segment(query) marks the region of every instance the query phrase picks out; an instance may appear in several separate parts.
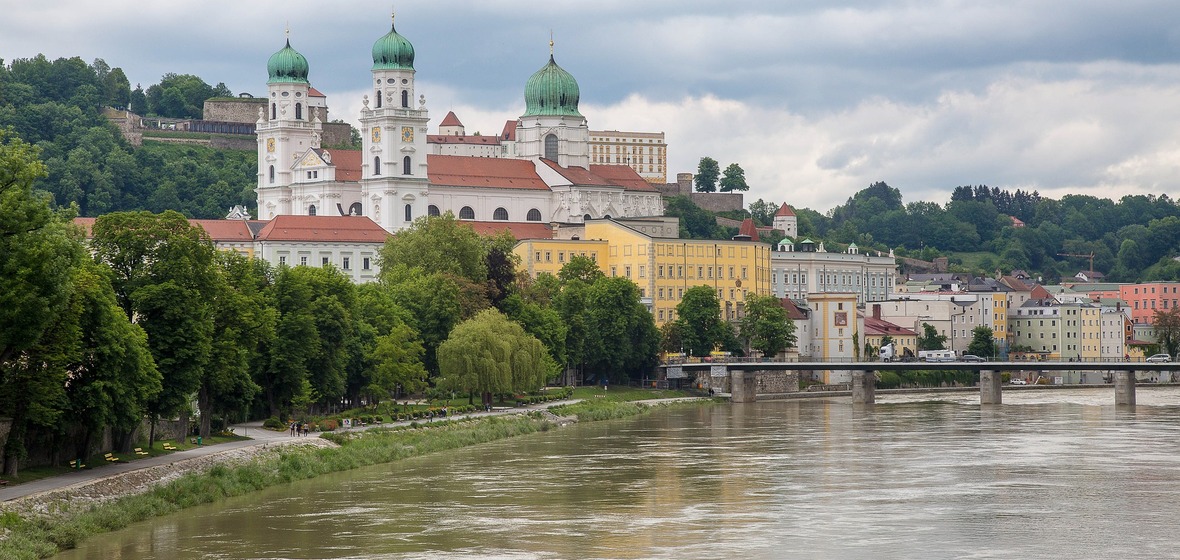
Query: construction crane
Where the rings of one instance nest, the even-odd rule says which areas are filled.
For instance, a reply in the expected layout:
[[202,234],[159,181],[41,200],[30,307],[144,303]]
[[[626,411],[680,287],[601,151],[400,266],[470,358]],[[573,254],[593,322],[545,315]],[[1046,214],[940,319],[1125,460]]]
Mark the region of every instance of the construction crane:
[[1074,257],[1083,258],[1089,258],[1089,272],[1094,272],[1094,253],[1092,250],[1089,254],[1066,253],[1057,253],[1058,256]]

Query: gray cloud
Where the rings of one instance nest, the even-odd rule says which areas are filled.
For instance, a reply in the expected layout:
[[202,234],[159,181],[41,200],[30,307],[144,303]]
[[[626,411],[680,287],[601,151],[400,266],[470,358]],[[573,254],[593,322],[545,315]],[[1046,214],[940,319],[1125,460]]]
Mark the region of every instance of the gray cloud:
[[[546,62],[550,29],[556,37],[556,60],[579,79],[584,108],[593,128],[666,130],[670,147],[670,171],[692,171],[701,155],[742,163],[758,197],[826,210],[877,179],[901,188],[907,200],[943,200],[956,184],[983,184],[1038,189],[1054,197],[1071,191],[1118,198],[1123,192],[1173,192],[1180,150],[1176,103],[1180,83],[1180,12],[1168,1],[1085,2],[1050,0],[986,2],[830,1],[762,2],[644,1],[554,2],[438,0],[398,5],[398,29],[416,45],[419,82],[436,120],[453,108],[471,129],[495,130],[522,109],[523,81]],[[236,91],[263,92],[266,58],[282,46],[288,24],[293,45],[310,59],[312,84],[329,94],[334,116],[352,120],[368,82],[371,43],[389,29],[388,7],[340,7],[304,0],[245,2],[66,1],[21,5],[0,22],[0,55],[9,60],[34,55],[100,57],[146,86],[166,72],[192,73]]]

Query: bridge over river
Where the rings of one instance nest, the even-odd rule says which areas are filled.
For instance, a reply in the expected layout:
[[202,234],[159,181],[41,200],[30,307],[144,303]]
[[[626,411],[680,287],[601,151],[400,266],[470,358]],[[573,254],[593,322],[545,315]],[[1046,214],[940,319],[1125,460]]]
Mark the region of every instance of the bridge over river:
[[1048,361],[982,362],[895,362],[817,361],[805,362],[729,361],[724,363],[710,362],[694,362],[663,365],[667,378],[685,377],[689,373],[707,371],[714,377],[729,377],[733,402],[752,402],[757,400],[758,377],[774,372],[792,371],[797,372],[828,371],[841,372],[850,379],[853,404],[871,404],[875,401],[877,371],[941,370],[975,371],[980,375],[980,404],[1002,404],[1001,372],[1034,370],[1044,372],[1063,371],[1112,373],[1116,405],[1135,406],[1136,375],[1143,372],[1168,372],[1180,369],[1180,364],[1124,361]]

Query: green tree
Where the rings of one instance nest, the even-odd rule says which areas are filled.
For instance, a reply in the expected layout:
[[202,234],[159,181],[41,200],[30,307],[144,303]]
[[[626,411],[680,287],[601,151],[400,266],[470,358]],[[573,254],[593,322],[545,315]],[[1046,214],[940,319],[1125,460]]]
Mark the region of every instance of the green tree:
[[78,314],[78,350],[68,367],[69,375],[65,387],[68,404],[68,415],[63,419],[62,432],[78,430],[79,434],[74,457],[86,457],[92,448],[94,436],[109,427],[115,436],[117,446],[126,450],[130,434],[137,429],[148,410],[149,403],[162,390],[161,377],[152,358],[146,334],[139,326],[131,323],[118,305],[106,271],[91,260],[77,270],[74,293]]
[[464,319],[460,285],[454,276],[440,273],[427,273],[417,268],[411,269],[402,264],[390,268],[383,268],[381,273],[382,283],[386,287],[397,306],[409,312],[409,324],[420,336],[425,350],[424,363],[428,371],[433,375],[438,373],[437,348],[449,335],[452,328]]
[[740,321],[741,334],[749,347],[762,353],[763,357],[773,357],[787,348],[795,344],[794,323],[790,321],[785,310],[779,300],[773,296],[761,296],[751,292],[747,295],[745,303],[745,314]]
[[558,278],[563,282],[569,282],[576,279],[586,283],[591,284],[599,278],[605,276],[601,269],[596,261],[588,257],[579,255],[573,255],[567,263],[562,266],[558,274]]
[[314,353],[319,349],[320,343],[314,315],[311,310],[312,288],[304,275],[294,273],[292,267],[280,266],[276,272],[273,286],[269,291],[269,304],[276,312],[273,338],[262,349],[265,359],[260,360],[255,369],[254,374],[257,384],[262,387],[268,416],[287,418],[292,414],[296,402],[310,402],[315,400],[308,378],[308,366]]
[[700,357],[707,356],[724,342],[725,335],[720,313],[720,305],[715,289],[705,285],[688,288],[676,309],[677,317],[676,321],[680,324],[680,330],[685,352],[690,355]]
[[719,163],[714,159],[708,156],[700,158],[697,173],[694,179],[697,192],[703,192],[708,193],[717,191],[717,183],[720,173]]
[[967,349],[966,353],[984,357],[993,357],[997,355],[994,339],[994,331],[989,327],[982,325],[974,328],[972,332],[972,339]]
[[76,232],[68,223],[70,212],[55,213],[51,210],[48,197],[34,193],[33,183],[46,172],[37,157],[37,150],[0,128],[0,279],[0,371],[0,414],[13,420],[4,451],[4,473],[15,476],[20,461],[26,457],[25,438],[29,425],[48,427],[56,425],[66,405],[64,391],[68,363],[77,360],[77,340],[81,335],[77,317],[79,310],[74,297],[75,272],[84,259],[84,252]]
[[774,217],[780,205],[772,202],[759,199],[749,204],[748,210],[756,224],[763,226],[772,226]]
[[724,231],[716,224],[716,216],[712,213],[699,207],[686,196],[675,196],[667,199],[665,203],[665,216],[676,217],[680,219],[680,237],[692,239],[713,239],[724,238]]
[[523,328],[495,309],[488,309],[455,327],[450,336],[439,348],[440,388],[471,393],[482,393],[484,404],[490,403],[491,395],[536,390],[543,386],[548,372],[545,351],[540,341],[525,332]]
[[110,213],[97,219],[93,228],[92,248],[97,260],[106,264],[113,271],[112,284],[118,301],[128,318],[134,319],[146,332],[153,357],[163,379],[163,389],[148,405],[153,427],[148,441],[154,441],[154,427],[158,418],[177,415],[187,424],[189,402],[200,387],[203,372],[212,351],[214,323],[211,306],[217,286],[217,274],[213,265],[215,249],[202,228],[189,223],[185,217],[175,212],[156,215],[147,212]]
[[720,182],[720,192],[741,192],[748,191],[749,187],[746,181],[744,171],[738,163],[732,163],[726,167]]
[[1174,306],[1167,309],[1156,309],[1153,316],[1152,325],[1156,334],[1156,339],[1160,346],[1162,351],[1174,356],[1180,353],[1180,308]]
[[487,256],[487,244],[472,228],[458,220],[449,212],[441,216],[427,216],[419,218],[408,228],[389,238],[379,252],[383,278],[389,276],[385,270],[391,270],[399,263],[431,273],[446,273],[467,279],[482,286],[488,279]]
[[936,328],[928,323],[922,323],[923,334],[918,338],[917,345],[919,350],[941,350],[945,349],[945,344],[947,340],[947,336],[938,334]]
[[628,279],[620,277],[605,277],[597,279],[585,292],[585,360],[587,372],[597,379],[609,379],[616,381],[639,378],[656,365],[659,340],[659,334],[651,314],[640,300],[638,287]]

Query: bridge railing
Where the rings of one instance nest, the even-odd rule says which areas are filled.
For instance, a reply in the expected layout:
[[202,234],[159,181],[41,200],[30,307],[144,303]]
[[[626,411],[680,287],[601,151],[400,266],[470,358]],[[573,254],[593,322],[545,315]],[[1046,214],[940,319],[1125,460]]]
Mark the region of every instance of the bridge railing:
[[[660,365],[700,364],[705,363],[717,364],[738,363],[782,363],[801,362],[842,364],[884,362],[874,356],[870,359],[842,358],[822,358],[802,357],[787,359],[758,357],[714,356],[699,357],[687,356],[677,356],[661,359]],[[1057,358],[1053,359],[1010,356],[1005,358],[997,357],[983,358],[981,362],[1025,363],[1034,364],[1039,362],[1110,363],[1148,363],[1145,357]],[[964,363],[969,361],[958,358],[952,360],[927,362],[915,358],[894,359],[892,362],[929,363],[933,364],[944,363]],[[1180,367],[1180,362],[1175,363]]]

